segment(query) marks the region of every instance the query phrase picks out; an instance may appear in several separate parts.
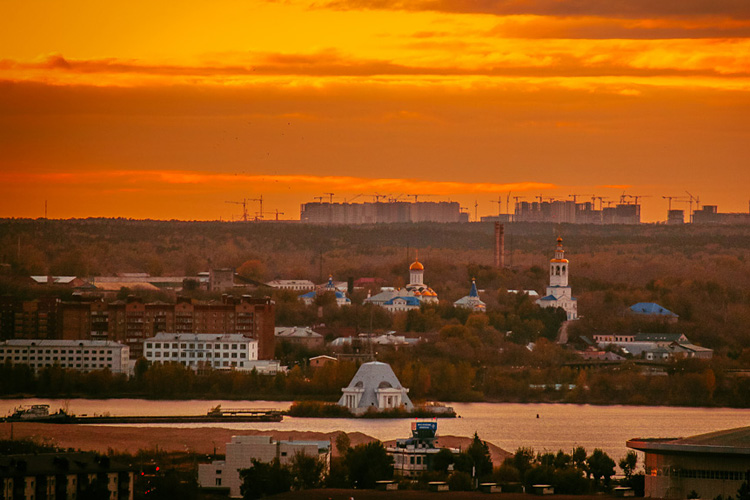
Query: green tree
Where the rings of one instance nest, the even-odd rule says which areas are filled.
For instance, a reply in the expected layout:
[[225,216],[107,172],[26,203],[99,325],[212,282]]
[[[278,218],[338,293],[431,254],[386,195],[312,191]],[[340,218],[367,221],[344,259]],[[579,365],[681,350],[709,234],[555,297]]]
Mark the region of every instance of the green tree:
[[623,472],[625,476],[626,481],[629,481],[632,477],[636,468],[638,459],[637,453],[634,451],[628,451],[625,457],[622,457],[619,462],[619,467]]
[[346,454],[346,464],[348,469],[350,482],[355,488],[370,489],[375,487],[376,481],[380,480],[391,479],[393,475],[393,458],[388,455],[382,443],[378,441],[374,441],[366,444],[362,444],[348,450]]
[[320,457],[310,456],[301,451],[294,454],[290,464],[290,468],[292,479],[292,485],[296,490],[307,489],[312,489],[321,487],[324,481],[325,475],[326,464]]
[[602,450],[597,448],[587,459],[588,472],[590,476],[592,476],[598,485],[602,478],[606,487],[609,483],[610,479],[614,474],[615,462]]
[[432,465],[432,469],[438,472],[443,473],[447,473],[449,466],[454,463],[454,454],[447,448],[442,448],[433,456]]
[[239,470],[242,483],[240,489],[243,499],[250,500],[257,499],[266,496],[285,492],[291,490],[292,480],[291,473],[288,467],[281,465],[277,457],[272,462],[268,463],[253,459],[251,461],[251,467]]

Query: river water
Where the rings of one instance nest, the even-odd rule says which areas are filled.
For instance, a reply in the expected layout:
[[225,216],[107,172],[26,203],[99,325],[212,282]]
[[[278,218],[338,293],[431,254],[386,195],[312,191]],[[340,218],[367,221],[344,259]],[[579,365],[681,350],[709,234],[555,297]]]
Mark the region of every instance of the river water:
[[[483,439],[511,452],[522,446],[541,451],[571,450],[576,446],[584,446],[589,453],[595,448],[601,448],[616,460],[627,453],[625,441],[632,438],[683,437],[737,427],[750,426],[750,409],[567,405],[560,404],[460,403],[450,403],[461,418],[451,419],[439,419],[438,432],[443,435],[471,436],[476,432]],[[238,408],[289,409],[290,402],[258,401],[231,401],[211,400],[163,401],[124,399],[95,400],[87,399],[56,400],[38,399],[17,399],[13,400],[0,400],[0,416],[9,415],[16,406],[32,404],[49,404],[52,412],[61,407],[73,414],[150,415],[201,415],[220,403],[223,408]],[[148,426],[171,426],[191,428],[210,427],[222,427],[240,430],[244,429],[330,432],[334,431],[359,432],[384,440],[407,437],[410,432],[409,419],[321,419],[285,417],[282,422],[264,423],[196,424],[161,424]]]

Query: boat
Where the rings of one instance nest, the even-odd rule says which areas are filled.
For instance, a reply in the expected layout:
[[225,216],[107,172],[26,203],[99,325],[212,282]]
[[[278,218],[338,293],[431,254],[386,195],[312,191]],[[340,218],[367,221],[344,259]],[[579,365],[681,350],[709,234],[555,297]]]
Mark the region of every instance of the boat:
[[72,417],[66,413],[63,409],[59,409],[56,413],[50,413],[50,406],[47,404],[34,404],[32,405],[24,405],[16,408],[12,414],[4,419],[5,421],[12,422],[57,422],[70,420]]

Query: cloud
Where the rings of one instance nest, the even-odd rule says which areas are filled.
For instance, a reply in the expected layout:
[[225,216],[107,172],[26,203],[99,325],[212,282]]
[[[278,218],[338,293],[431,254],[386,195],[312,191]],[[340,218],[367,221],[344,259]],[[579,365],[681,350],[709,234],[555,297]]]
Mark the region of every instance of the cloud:
[[[114,59],[72,59],[55,54],[40,62],[25,62],[0,59],[0,76],[4,73],[8,79],[49,81],[55,75],[65,76],[92,75],[160,77],[168,83],[193,83],[191,78],[206,78],[218,83],[242,83],[266,77],[476,77],[587,77],[610,76],[647,77],[667,76],[750,77],[750,41],[714,41],[708,44],[687,40],[673,40],[670,45],[624,40],[593,41],[574,46],[564,40],[550,40],[547,44],[534,47],[534,41],[514,45],[512,49],[468,45],[463,48],[463,61],[441,61],[441,42],[416,41],[411,47],[420,50],[436,49],[428,59],[436,59],[435,63],[427,62],[423,65],[407,64],[385,60],[347,56],[330,49],[312,53],[246,53],[247,64],[209,65],[180,65],[150,64],[135,60]],[[688,59],[684,55],[687,50],[692,54]],[[497,30],[518,28],[506,26]]]
[[500,16],[523,15],[556,16],[564,17],[579,16],[593,16],[635,19],[645,18],[727,17],[737,19],[750,19],[750,3],[745,0],[570,0],[563,1],[559,0],[331,0],[325,3],[316,3],[327,8],[345,10],[372,9],[377,10],[428,11],[452,13],[487,14]]
[[557,188],[556,184],[530,181],[509,183],[438,181],[415,178],[373,178],[349,176],[277,175],[217,173],[196,171],[148,170],[116,170],[111,171],[59,172],[30,173],[26,172],[0,172],[0,181],[16,185],[29,184],[44,185],[109,186],[116,185],[120,191],[130,191],[135,186],[148,185],[150,190],[184,186],[199,186],[205,190],[235,188],[245,184],[253,189],[267,192],[282,191],[288,189],[299,192],[335,189],[339,193],[354,193],[367,192],[417,194],[428,192],[438,195],[450,195],[551,190]]

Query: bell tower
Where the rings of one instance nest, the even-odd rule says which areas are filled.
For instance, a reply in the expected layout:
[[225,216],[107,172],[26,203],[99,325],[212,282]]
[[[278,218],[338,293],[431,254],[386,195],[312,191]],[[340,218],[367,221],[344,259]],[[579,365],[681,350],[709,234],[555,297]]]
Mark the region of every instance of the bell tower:
[[558,237],[557,242],[557,246],[555,250],[554,256],[550,261],[550,287],[567,287],[568,283],[569,261],[565,258],[563,246],[561,237]]

